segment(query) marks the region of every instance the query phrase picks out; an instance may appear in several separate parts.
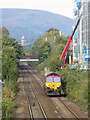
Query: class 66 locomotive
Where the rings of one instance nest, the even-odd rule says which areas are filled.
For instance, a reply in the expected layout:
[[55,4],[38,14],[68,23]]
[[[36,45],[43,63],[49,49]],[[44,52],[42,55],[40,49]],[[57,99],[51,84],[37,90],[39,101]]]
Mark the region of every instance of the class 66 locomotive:
[[44,76],[45,83],[44,84],[44,89],[46,94],[49,95],[61,95],[61,76],[58,74],[54,72],[48,72],[50,73],[45,73]]

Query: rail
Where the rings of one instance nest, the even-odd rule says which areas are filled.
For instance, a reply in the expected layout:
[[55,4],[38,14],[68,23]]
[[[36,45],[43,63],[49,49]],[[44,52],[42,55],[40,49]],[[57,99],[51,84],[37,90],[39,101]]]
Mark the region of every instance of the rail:
[[79,120],[80,120],[79,116],[67,105],[65,104],[67,103],[63,102],[60,98],[58,98],[62,103],[65,107],[66,106],[67,109]]
[[[31,120],[35,120],[33,118],[33,115],[31,107],[29,100],[29,98],[26,90],[25,83],[23,82],[24,87],[27,99],[29,110]],[[24,81],[24,79],[22,80]]]
[[[36,99],[39,105],[39,106],[44,118],[46,119],[44,120],[48,120],[48,119],[42,105],[41,104],[39,99],[38,96],[37,96],[35,91],[30,82],[30,80],[28,85],[30,85],[31,90],[32,88],[32,92],[33,92]],[[30,103],[29,97],[27,92],[24,80],[24,77],[23,79],[23,83],[26,95],[29,108],[29,111],[31,120],[34,120],[32,109]]]
[[30,85],[33,92],[37,100],[41,110],[43,114],[45,119],[48,120],[45,112],[40,102],[38,97],[35,92],[35,91],[32,87],[31,83],[28,84]]

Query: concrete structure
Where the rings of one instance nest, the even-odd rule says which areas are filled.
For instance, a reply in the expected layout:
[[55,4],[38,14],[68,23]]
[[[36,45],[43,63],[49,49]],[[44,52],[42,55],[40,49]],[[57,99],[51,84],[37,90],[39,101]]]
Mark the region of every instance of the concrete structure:
[[[77,36],[78,37],[74,38],[73,43],[73,61],[77,61],[83,65],[87,67],[88,67],[88,61],[90,61],[89,57],[90,59],[90,0],[80,0],[81,4],[81,8],[80,9],[76,9],[75,14],[76,16],[77,14],[77,19],[81,14],[82,12],[83,14],[83,15],[79,24],[77,32]],[[77,0],[74,0],[74,1],[76,5]]]

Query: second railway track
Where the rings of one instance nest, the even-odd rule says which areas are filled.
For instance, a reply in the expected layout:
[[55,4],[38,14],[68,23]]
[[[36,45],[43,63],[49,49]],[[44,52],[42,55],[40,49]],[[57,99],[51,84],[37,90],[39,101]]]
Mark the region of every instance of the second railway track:
[[[47,117],[42,105],[41,104],[38,98],[38,96],[37,96],[35,91],[31,83],[29,82],[31,81],[25,81],[24,75],[23,77],[23,84],[25,89],[25,93],[27,98],[28,106],[30,115],[30,119],[33,120],[35,119],[33,118],[42,118],[46,120],[47,120]],[[25,73],[27,74],[26,70]]]

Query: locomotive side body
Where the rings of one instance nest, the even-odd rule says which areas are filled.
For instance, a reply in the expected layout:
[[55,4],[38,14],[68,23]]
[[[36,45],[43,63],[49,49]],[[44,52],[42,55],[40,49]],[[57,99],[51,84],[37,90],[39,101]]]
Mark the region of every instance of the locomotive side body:
[[44,76],[45,83],[44,86],[45,93],[48,95],[60,95],[61,93],[61,76],[58,74],[54,72],[48,72],[50,73],[46,73]]

